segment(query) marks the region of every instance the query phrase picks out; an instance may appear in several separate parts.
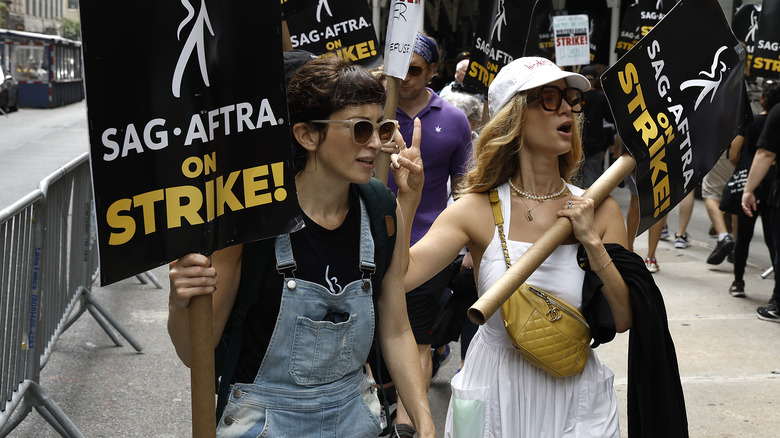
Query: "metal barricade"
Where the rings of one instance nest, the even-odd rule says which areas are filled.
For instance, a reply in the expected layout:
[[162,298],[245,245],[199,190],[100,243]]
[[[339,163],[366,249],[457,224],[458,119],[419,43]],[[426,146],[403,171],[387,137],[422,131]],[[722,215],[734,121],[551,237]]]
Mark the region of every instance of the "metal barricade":
[[[139,352],[143,348],[95,299],[90,290],[97,275],[97,247],[88,155],[84,153],[42,181],[38,189],[0,213],[0,324],[3,328],[0,365],[0,437],[7,435],[34,409],[61,435],[67,437],[83,437],[77,428],[40,386],[40,372],[47,362],[60,335],[87,310],[118,346],[123,345],[109,325],[117,331]],[[77,305],[80,309],[74,314]]]

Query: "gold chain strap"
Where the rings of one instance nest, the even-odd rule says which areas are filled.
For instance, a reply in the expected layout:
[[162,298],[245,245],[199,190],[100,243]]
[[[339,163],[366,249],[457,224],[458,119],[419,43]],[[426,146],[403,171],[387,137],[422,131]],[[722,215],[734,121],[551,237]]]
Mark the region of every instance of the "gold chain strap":
[[497,188],[493,188],[489,194],[489,200],[490,200],[494,218],[494,221],[498,228],[507,268],[511,267],[511,261],[503,228],[503,216],[501,210],[501,203],[498,195]]

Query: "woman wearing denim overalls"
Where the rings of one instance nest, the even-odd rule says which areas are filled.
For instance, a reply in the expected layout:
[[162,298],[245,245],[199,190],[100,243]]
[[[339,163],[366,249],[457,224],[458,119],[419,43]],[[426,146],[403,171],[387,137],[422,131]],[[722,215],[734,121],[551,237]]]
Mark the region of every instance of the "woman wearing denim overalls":
[[[306,227],[295,233],[277,236],[274,246],[275,260],[264,275],[261,300],[247,314],[241,352],[227,406],[217,425],[218,437],[375,437],[380,433],[379,404],[366,364],[376,328],[387,366],[404,403],[410,410],[420,437],[436,437],[418,362],[404,359],[416,356],[416,348],[407,317],[401,269],[406,241],[402,215],[397,208],[398,236],[391,263],[380,285],[373,283],[374,246],[365,205],[352,185],[369,182],[379,150],[396,151],[404,144],[393,123],[383,119],[384,86],[361,67],[348,65],[336,57],[310,61],[291,78],[288,88],[288,103],[298,169],[296,188]],[[243,246],[238,245],[215,252],[210,258],[191,253],[170,264],[171,295],[168,329],[179,356],[186,365],[190,363],[187,306],[192,295],[214,294],[214,345],[218,343],[234,303],[240,282]],[[420,167],[422,163],[394,157],[394,162],[406,166],[395,174],[403,181],[405,167]],[[371,296],[375,288],[382,286],[376,310]],[[413,177],[408,184],[420,184],[419,177]]]

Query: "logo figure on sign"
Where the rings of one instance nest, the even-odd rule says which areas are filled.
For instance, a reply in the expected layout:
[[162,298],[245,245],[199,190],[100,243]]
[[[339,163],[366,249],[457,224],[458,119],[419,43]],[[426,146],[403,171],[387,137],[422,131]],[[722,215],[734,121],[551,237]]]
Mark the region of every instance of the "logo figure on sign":
[[756,10],[752,10],[750,16],[750,26],[747,34],[745,38],[746,42],[754,42],[756,37],[756,32],[758,28],[758,18]]
[[[215,34],[211,25],[205,4],[205,0],[201,0],[200,10],[189,35],[184,45],[176,66],[174,72],[172,84],[172,92],[175,97],[180,97],[181,83],[185,68],[193,52],[197,50],[197,54],[201,73],[204,82],[207,87],[210,86],[206,65],[205,50],[205,30],[207,27],[209,32],[213,37]],[[182,4],[189,13],[180,24],[177,30],[177,39],[181,40],[180,35],[182,28],[191,21],[194,16],[194,9],[188,0],[181,0]]]
[[498,6],[498,10],[495,19],[495,23],[491,33],[491,35],[495,35],[497,41],[501,42],[501,35],[502,25],[506,24],[506,13],[504,5],[504,0],[500,0]]
[[[711,93],[710,102],[714,99],[714,96],[723,78],[723,73],[727,71],[727,66],[723,61],[719,61],[719,57],[722,52],[728,48],[723,46],[716,52],[710,72],[702,71],[699,74],[710,78],[710,80],[704,79],[694,79],[683,82],[680,86],[681,91],[691,87],[701,87],[700,93],[695,103],[694,108],[695,111],[707,94]],[[718,79],[715,80],[716,71],[720,72]],[[720,68],[718,71],[718,64],[720,64]]]
[[321,13],[323,9],[324,8],[329,16],[333,17],[332,13],[329,6],[328,0],[319,0],[316,12],[316,16],[317,22],[321,22]]

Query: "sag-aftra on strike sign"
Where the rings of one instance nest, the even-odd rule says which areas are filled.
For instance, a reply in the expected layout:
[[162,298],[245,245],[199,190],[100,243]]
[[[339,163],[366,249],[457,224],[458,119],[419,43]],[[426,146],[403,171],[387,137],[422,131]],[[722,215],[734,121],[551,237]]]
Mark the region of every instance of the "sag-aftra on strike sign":
[[602,76],[602,84],[615,119],[620,136],[637,162],[636,179],[641,215],[638,235],[663,217],[691,191],[711,168],[739,131],[752,118],[744,86],[743,69],[746,52],[731,31],[720,7],[715,0],[682,0],[624,56]]
[[[287,110],[283,84],[279,2],[231,2],[184,0],[180,2],[137,2],[118,8],[110,2],[82,0],[81,7],[90,144],[90,155],[97,222],[102,284],[111,283],[171,261],[187,252],[209,253],[227,246],[288,232],[300,225],[300,215],[289,158],[291,154]],[[137,26],[140,22],[150,23],[142,32]]]

